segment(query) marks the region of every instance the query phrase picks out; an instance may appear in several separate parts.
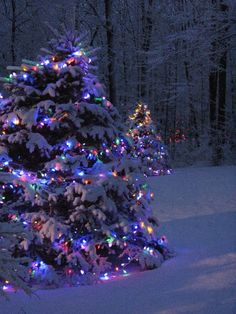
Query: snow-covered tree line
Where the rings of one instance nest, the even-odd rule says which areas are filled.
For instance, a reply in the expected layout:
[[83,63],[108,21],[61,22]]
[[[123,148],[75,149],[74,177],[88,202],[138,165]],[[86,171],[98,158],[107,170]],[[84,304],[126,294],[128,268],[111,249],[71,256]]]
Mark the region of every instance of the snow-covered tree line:
[[235,105],[236,101],[236,28],[235,17],[236,7],[234,0],[215,0],[205,1],[201,0],[159,1],[147,0],[115,0],[61,1],[11,0],[13,1],[1,0],[0,12],[1,32],[0,65],[2,74],[7,64],[17,64],[25,55],[34,57],[50,35],[44,22],[49,22],[54,27],[58,27],[63,23],[69,28],[76,28],[80,31],[88,31],[91,46],[100,46],[100,72],[102,81],[106,84],[110,100],[119,107],[121,113],[126,114],[129,109],[134,109],[135,104],[139,99],[149,104],[154,122],[161,129],[163,138],[169,146],[169,152],[173,160],[191,163],[197,160],[210,160],[216,164],[226,160],[231,160],[236,149],[235,137],[236,121]]

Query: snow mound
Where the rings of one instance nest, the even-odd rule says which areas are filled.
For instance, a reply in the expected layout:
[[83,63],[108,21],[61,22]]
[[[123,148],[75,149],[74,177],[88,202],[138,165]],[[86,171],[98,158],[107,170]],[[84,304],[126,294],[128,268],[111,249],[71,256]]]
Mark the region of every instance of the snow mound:
[[220,314],[225,313],[230,314],[236,313],[236,189],[236,167],[232,166],[225,167],[187,168],[177,169],[173,176],[154,177],[148,179],[156,193],[156,207],[158,216],[163,224],[162,230],[168,237],[169,241],[177,252],[177,257],[167,261],[158,269],[134,274],[130,276],[92,286],[83,286],[75,288],[69,288],[39,291],[31,297],[26,296],[23,292],[9,293],[10,302],[0,298],[0,314],[49,314],[53,313],[62,314],[111,314],[118,314],[122,313],[137,314],[149,313],[154,314],[169,314],[188,313],[204,314],[209,313]]

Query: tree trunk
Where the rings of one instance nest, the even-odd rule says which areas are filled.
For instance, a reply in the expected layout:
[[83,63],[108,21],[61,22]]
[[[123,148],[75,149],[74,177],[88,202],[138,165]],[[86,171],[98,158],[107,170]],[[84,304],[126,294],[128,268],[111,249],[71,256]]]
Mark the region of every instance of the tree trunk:
[[80,17],[79,12],[79,2],[77,1],[75,5],[74,11],[75,17],[74,15],[74,20],[75,30],[80,31],[80,24],[79,15]]
[[218,85],[219,89],[218,94],[219,99],[218,114],[218,130],[220,131],[221,143],[224,144],[225,142],[225,112],[226,92],[226,52],[224,52],[224,53],[220,60],[220,68],[218,78],[219,82]]
[[15,43],[16,41],[16,2],[15,0],[11,0],[12,17],[11,18],[11,53],[12,65],[15,65],[16,61]]
[[[216,36],[215,40],[212,44],[212,51],[214,53],[212,61],[215,61],[217,69],[211,72],[209,78],[210,104],[210,109],[211,141],[213,152],[212,150],[213,155],[212,156],[213,164],[218,165],[223,161],[224,157],[224,151],[223,146],[225,142],[225,116],[226,94],[226,74],[227,46],[221,37],[228,32],[228,27],[225,27],[223,32]],[[222,14],[229,10],[222,0],[218,2],[219,10]],[[226,18],[222,20],[220,16],[220,19],[215,27],[222,29],[228,22]],[[219,50],[219,56],[214,52]],[[216,3],[215,0],[213,2],[214,5]]]
[[142,40],[143,40],[141,48],[141,54],[142,52],[141,61],[142,59],[141,66],[141,78],[140,95],[143,100],[147,95],[147,86],[148,84],[147,75],[148,59],[147,54],[150,48],[151,39],[153,23],[152,18],[152,12],[153,0],[148,0],[148,7],[146,11],[145,10],[145,6],[143,1],[142,8]]
[[106,28],[107,46],[107,50],[108,66],[107,65],[108,71],[108,88],[109,98],[112,103],[116,103],[116,95],[115,74],[115,63],[114,42],[114,38],[112,22],[112,0],[106,0],[104,1],[105,9],[105,20],[106,20],[105,24]]

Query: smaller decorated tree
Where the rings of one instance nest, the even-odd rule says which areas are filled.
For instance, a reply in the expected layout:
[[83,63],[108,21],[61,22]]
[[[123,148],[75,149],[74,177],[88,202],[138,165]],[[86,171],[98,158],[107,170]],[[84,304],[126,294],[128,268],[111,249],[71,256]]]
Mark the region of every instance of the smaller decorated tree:
[[146,105],[140,102],[139,102],[136,108],[134,113],[129,116],[129,120],[128,122],[129,126],[128,135],[132,138],[134,143],[133,148],[132,155],[137,158],[141,158],[144,173],[149,176],[170,174],[172,171],[169,165],[168,160],[168,154],[164,144],[163,143],[160,134],[157,133],[155,128],[152,122],[150,111]]

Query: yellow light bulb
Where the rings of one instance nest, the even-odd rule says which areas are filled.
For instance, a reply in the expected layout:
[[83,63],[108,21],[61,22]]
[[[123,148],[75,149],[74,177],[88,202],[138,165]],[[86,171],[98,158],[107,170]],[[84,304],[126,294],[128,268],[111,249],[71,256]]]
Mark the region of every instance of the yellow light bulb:
[[53,63],[53,68],[56,72],[59,68],[59,67],[57,63],[56,63],[54,65]]
[[147,227],[147,232],[150,234],[154,233],[153,232],[153,228],[150,226]]

